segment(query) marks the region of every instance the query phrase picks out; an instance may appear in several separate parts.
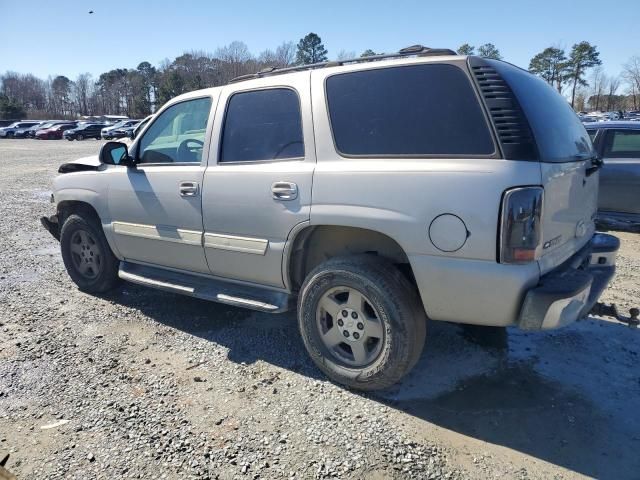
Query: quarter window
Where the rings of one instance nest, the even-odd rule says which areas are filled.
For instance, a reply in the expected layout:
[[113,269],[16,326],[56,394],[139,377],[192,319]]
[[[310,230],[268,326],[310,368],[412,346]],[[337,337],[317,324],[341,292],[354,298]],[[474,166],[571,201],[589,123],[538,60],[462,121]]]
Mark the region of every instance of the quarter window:
[[304,148],[299,97],[293,90],[284,88],[269,89],[237,93],[229,99],[222,138],[220,162],[240,162],[277,160],[304,157]]
[[141,140],[138,158],[141,163],[178,163],[201,162],[202,152],[211,104],[211,97],[183,101],[164,110],[147,130]]
[[459,67],[443,64],[430,64],[376,69],[330,76],[325,83],[332,130],[337,150],[345,155],[370,156],[489,155],[494,153],[495,147],[483,112],[468,77]]
[[610,130],[608,133],[604,151],[604,158],[640,158],[640,130]]

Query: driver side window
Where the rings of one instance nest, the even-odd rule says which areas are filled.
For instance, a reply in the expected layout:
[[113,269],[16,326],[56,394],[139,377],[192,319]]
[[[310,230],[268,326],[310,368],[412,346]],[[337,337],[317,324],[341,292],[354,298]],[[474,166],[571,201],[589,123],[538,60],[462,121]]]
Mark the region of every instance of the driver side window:
[[210,97],[206,97],[177,103],[166,109],[153,123],[147,130],[140,141],[138,158],[140,163],[185,163],[200,162],[202,157],[202,150],[212,101]]

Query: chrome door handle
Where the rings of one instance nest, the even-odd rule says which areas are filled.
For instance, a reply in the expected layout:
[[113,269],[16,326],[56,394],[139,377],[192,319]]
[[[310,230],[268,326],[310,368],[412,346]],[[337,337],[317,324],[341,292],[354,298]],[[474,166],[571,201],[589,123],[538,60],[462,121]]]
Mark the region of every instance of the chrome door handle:
[[188,181],[184,181],[179,183],[179,192],[181,196],[186,197],[190,197],[197,196],[199,192],[199,184],[196,182]]
[[271,191],[272,189],[272,195],[274,199],[279,200],[288,201],[296,199],[298,196],[298,188],[296,184],[291,182],[280,181],[272,184]]

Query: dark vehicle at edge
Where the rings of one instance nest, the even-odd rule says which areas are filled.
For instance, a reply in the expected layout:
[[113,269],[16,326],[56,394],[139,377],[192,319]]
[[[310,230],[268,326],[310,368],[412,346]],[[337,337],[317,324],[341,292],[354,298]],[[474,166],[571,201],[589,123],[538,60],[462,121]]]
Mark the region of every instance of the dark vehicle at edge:
[[598,209],[598,222],[609,228],[622,228],[631,227],[640,230],[640,122],[626,121],[591,122],[585,126],[603,163],[603,167],[600,171]]

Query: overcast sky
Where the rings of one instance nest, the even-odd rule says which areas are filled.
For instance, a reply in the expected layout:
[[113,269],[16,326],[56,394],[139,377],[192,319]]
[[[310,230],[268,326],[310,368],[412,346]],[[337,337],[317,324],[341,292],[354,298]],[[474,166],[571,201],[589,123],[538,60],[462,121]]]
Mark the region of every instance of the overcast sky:
[[474,45],[491,42],[497,46],[506,60],[526,68],[532,56],[547,46],[559,45],[569,49],[575,43],[586,40],[598,46],[606,73],[617,74],[631,55],[640,55],[640,0],[533,0],[374,1],[266,1],[169,1],[139,2],[112,0],[95,1],[91,0],[40,1],[0,0],[0,73],[9,70],[25,73],[30,72],[44,78],[50,75],[62,74],[74,79],[79,73],[88,72],[95,76],[113,68],[133,68],[145,60],[157,65],[165,58],[171,59],[188,50],[212,51],[236,39],[245,42],[254,54],[289,40],[296,42],[310,31],[320,34],[331,59],[342,49],[359,54],[368,47],[377,52],[392,52],[406,46],[418,43],[426,46],[456,48],[464,42]]

